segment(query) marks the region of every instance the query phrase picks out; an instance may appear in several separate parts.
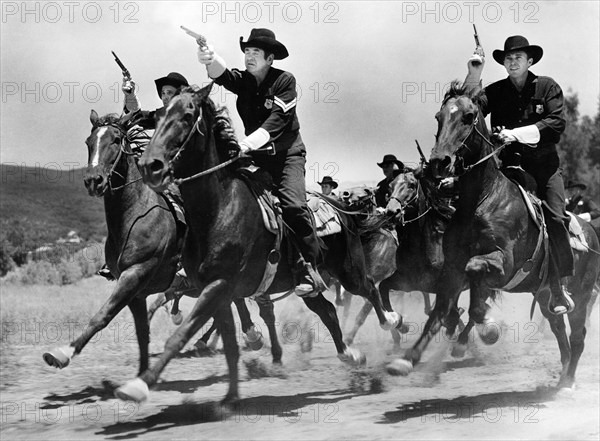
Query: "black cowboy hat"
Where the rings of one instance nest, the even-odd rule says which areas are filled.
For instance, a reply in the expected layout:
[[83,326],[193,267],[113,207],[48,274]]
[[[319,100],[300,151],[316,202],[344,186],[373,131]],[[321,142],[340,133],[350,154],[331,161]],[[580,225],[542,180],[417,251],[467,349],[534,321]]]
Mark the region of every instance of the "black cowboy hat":
[[504,50],[493,50],[493,57],[498,63],[503,65],[505,56],[507,53],[517,51],[525,51],[533,61],[532,65],[537,63],[543,57],[543,50],[540,46],[534,45],[530,45],[528,41],[525,37],[518,35],[512,36],[506,39],[504,46]]
[[587,185],[584,184],[576,181],[568,181],[568,182],[565,188],[567,189],[574,188],[579,188],[583,190],[587,189]]
[[243,53],[247,47],[256,47],[265,50],[266,52],[273,53],[274,59],[279,60],[286,58],[289,54],[286,48],[283,44],[276,40],[275,34],[271,30],[264,28],[252,28],[249,38],[245,43],[243,40],[243,36],[240,37],[240,46]]
[[321,182],[316,182],[320,185],[330,184],[335,190],[338,186],[338,184],[337,182],[333,180],[331,176],[324,176],[323,181]]
[[382,168],[386,164],[392,163],[397,165],[401,171],[402,170],[404,169],[404,164],[395,157],[395,155],[389,154],[385,154],[383,160],[379,163],[377,163],[378,166]]
[[178,88],[184,86],[186,87],[189,86],[188,82],[184,76],[176,72],[171,72],[166,76],[155,80],[156,85],[159,97],[161,96],[162,88],[163,86],[168,85]]

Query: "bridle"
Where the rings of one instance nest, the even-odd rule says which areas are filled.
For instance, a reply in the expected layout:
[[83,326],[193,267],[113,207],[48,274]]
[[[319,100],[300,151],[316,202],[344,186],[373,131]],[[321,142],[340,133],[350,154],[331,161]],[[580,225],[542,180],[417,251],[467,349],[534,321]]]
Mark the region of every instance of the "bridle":
[[[175,154],[169,161],[168,164],[169,173],[174,177],[174,164],[180,159],[182,154],[193,138],[196,133],[202,136],[206,135],[201,131],[200,126],[203,115],[202,108],[200,107],[198,116],[188,135]],[[214,172],[228,166],[240,158],[239,151],[236,156],[226,161],[208,169],[197,173],[191,176],[182,178],[174,178],[174,183],[179,186],[183,183],[191,181]]]
[[[102,127],[111,127],[117,129],[121,135],[121,141],[119,145],[119,151],[115,159],[112,164],[107,177],[108,185],[111,193],[113,193],[124,188],[125,187],[141,180],[141,177],[129,182],[126,181],[127,178],[117,170],[118,165],[123,157],[127,157],[135,155],[135,153],[126,150],[125,142],[129,142],[127,135],[127,131],[122,127],[113,123],[107,123],[96,126],[97,128]],[[122,179],[125,183],[119,186],[113,186],[113,176],[115,175]]]
[[490,146],[495,149],[494,150],[473,164],[462,167],[462,172],[456,175],[459,177],[469,172],[477,166],[483,163],[499,152],[511,142],[506,142],[497,147],[476,127],[479,122],[479,111],[467,134],[456,150],[455,155],[458,161],[459,159],[463,165],[464,163],[464,157],[459,153],[463,148],[470,152],[472,150],[465,144],[471,136],[477,135]]
[[422,189],[420,179],[417,179],[417,188],[412,197],[407,201],[403,203],[400,199],[391,194],[389,199],[394,199],[399,203],[400,207],[400,213],[399,211],[401,225],[404,226],[408,224],[416,221],[425,216],[433,207],[429,204],[429,199],[427,198],[425,199],[427,208],[424,212],[420,213],[414,218],[406,220],[405,218],[406,208],[414,202],[416,201],[419,207],[418,200],[419,195],[421,192],[425,194]]

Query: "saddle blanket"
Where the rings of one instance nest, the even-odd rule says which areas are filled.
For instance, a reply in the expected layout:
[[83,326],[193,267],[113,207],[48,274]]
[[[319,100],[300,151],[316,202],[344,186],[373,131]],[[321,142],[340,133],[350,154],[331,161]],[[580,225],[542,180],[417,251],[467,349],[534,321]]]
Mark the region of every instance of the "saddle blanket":
[[570,212],[567,212],[570,217],[569,229],[570,237],[570,244],[573,249],[578,251],[587,252],[589,248],[582,228],[574,214]]
[[338,214],[334,208],[323,199],[313,194],[307,194],[307,204],[314,218],[317,236],[322,237],[342,232],[341,231],[341,222]]

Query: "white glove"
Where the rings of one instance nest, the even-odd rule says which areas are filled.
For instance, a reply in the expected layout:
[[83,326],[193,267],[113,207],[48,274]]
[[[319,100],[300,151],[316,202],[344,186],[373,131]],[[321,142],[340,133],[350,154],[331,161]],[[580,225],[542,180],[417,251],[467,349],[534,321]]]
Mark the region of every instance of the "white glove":
[[138,111],[141,107],[140,102],[136,94],[136,83],[132,80],[128,80],[127,78],[123,78],[122,90],[124,94],[125,98],[124,106],[127,112],[134,112]]
[[588,222],[591,222],[591,215],[588,211],[588,213],[582,213],[578,215],[579,217]]
[[213,79],[218,77],[222,75],[226,68],[226,64],[222,57],[215,53],[212,46],[210,45],[203,48],[198,46],[198,51],[197,53],[199,62],[205,65],[207,70],[208,76]]
[[540,139],[540,134],[537,126],[533,124],[533,125],[526,126],[513,129],[503,129],[498,135],[503,142],[514,142],[516,141],[524,144],[532,148],[535,148]]
[[259,128],[254,132],[249,135],[239,143],[241,153],[247,153],[250,151],[256,150],[268,143],[270,139],[270,135],[264,128]]
[[207,45],[209,46],[203,47],[205,48],[198,46],[198,51],[197,53],[199,62],[202,64],[207,65],[207,66],[212,64],[214,60],[215,56],[215,54],[211,45]]

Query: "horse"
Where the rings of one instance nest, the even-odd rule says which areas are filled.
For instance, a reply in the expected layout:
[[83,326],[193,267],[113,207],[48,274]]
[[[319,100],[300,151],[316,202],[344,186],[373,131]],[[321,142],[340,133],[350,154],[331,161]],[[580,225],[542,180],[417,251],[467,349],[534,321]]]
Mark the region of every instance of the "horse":
[[[229,389],[222,402],[226,405],[238,401],[238,367],[239,351],[233,334],[231,313],[229,305],[233,299],[252,295],[261,285],[266,266],[277,262],[279,256],[286,254],[275,249],[276,235],[265,228],[260,205],[245,179],[241,179],[236,166],[239,159],[239,148],[225,108],[218,110],[208,95],[212,87],[212,83],[201,89],[196,86],[183,89],[170,103],[139,163],[144,181],[155,191],[161,191],[176,178],[183,197],[189,227],[183,252],[183,265],[192,283],[202,292],[194,308],[175,332],[166,342],[164,351],[151,367],[116,390],[115,395],[123,400],[145,401],[148,397],[149,387],[153,386],[168,363],[207,320],[214,315],[221,330],[229,372]],[[324,257],[325,267],[350,291],[370,298],[376,305],[381,324],[395,326],[399,319],[383,309],[378,291],[366,273],[360,240],[353,229],[353,219],[347,217],[342,220],[346,228],[340,233],[322,238],[327,247]],[[364,363],[365,355],[344,343],[334,306],[319,293],[303,299],[306,305],[317,314],[331,333],[340,359],[353,365]],[[294,287],[292,272],[285,258],[281,260],[267,293],[285,292]]]
[[494,154],[503,146],[498,147],[490,141],[490,136],[478,103],[478,90],[467,90],[454,81],[445,97],[440,110],[436,115],[438,126],[435,145],[430,156],[430,174],[434,178],[458,177],[458,206],[443,237],[444,265],[434,291],[437,296],[436,305],[426,324],[420,337],[404,358],[393,362],[401,373],[408,373],[419,360],[426,347],[445,321],[448,333],[453,334],[456,326],[456,304],[466,281],[470,289],[469,323],[458,339],[464,338],[472,323],[485,323],[487,310],[484,302],[493,290],[534,293],[534,299],[540,306],[542,313],[548,320],[557,339],[561,356],[562,369],[557,388],[570,388],[574,384],[577,365],[584,348],[586,311],[594,284],[598,276],[600,259],[598,239],[586,221],[579,221],[592,252],[575,251],[574,275],[567,282],[576,307],[568,316],[571,332],[569,340],[566,333],[564,317],[552,314],[548,308],[550,285],[549,279],[540,274],[544,257],[535,251],[542,238],[540,228],[528,213],[528,209],[517,184],[504,175],[499,168]]
[[[169,292],[177,269],[186,227],[178,222],[165,198],[153,191],[143,183],[130,144],[145,135],[135,129],[135,123],[130,117],[111,114],[101,117],[93,110],[90,116],[92,130],[86,141],[88,151],[88,164],[83,181],[91,197],[103,197],[108,233],[105,249],[108,267],[117,281],[109,299],[93,317],[80,335],[68,345],[56,348],[42,355],[47,364],[61,369],[68,366],[72,358],[80,352],[94,335],[106,327],[125,306],[129,307],[134,319],[140,353],[139,372],[145,371],[148,367],[149,324],[151,316],[146,309],[146,297],[154,293]],[[266,305],[261,313],[274,339],[272,349],[274,362],[281,361],[281,349],[276,336],[272,306]],[[255,329],[247,309],[243,303],[238,306],[242,320],[242,329],[250,341],[257,345],[261,337]],[[193,296],[194,290],[185,294]]]

